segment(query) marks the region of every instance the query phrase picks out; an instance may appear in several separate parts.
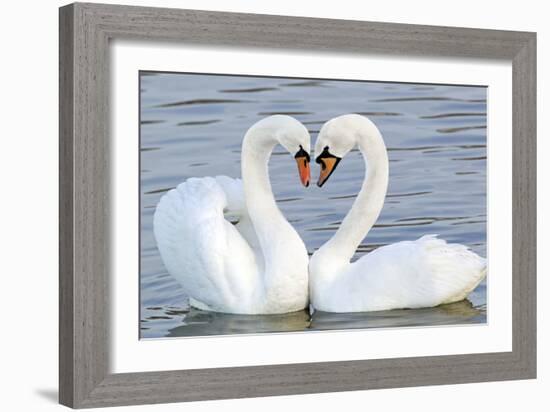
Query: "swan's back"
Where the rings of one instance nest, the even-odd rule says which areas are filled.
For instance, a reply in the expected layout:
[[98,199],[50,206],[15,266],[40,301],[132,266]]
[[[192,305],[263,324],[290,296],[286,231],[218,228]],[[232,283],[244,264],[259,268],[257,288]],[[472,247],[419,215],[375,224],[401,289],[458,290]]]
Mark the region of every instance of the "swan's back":
[[450,244],[431,234],[414,241],[405,241],[378,248],[347,267],[341,274],[325,282],[314,280],[313,297],[315,307],[321,310],[339,312],[371,311],[410,308],[430,307],[462,300],[483,280],[486,274],[486,260],[471,251],[465,246],[458,244]]
[[241,180],[222,176],[217,177],[190,178],[165,194],[159,201],[154,216],[154,233],[161,257],[168,271],[181,285],[188,296],[214,310],[228,311],[247,307],[254,295],[257,281],[258,267],[254,251],[235,226],[224,218],[224,211],[241,217],[246,216],[246,210]]

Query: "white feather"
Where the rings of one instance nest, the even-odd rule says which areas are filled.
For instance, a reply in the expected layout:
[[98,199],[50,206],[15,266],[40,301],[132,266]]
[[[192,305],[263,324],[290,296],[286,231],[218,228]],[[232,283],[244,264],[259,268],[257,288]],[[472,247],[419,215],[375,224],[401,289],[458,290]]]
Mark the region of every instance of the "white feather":
[[[169,273],[177,279],[187,294],[200,303],[196,305],[219,311],[227,311],[227,307],[238,308],[246,308],[256,286],[258,267],[254,251],[235,226],[224,219],[224,209],[232,208],[232,212],[243,213],[242,192],[242,182],[224,176],[217,179],[209,177],[188,179],[162,197],[154,213],[154,233],[162,259]],[[224,186],[220,185],[219,180],[224,181]]]
[[[309,134],[301,123],[287,116],[272,116],[258,122],[249,129],[243,141],[242,161],[243,181],[225,176],[196,178],[190,178],[165,194],[159,201],[153,218],[154,234],[161,257],[169,273],[179,282],[190,299],[190,304],[198,309],[240,314],[281,313],[296,311],[305,308],[308,302],[307,266],[308,262],[307,252],[301,239],[279,210],[272,193],[267,172],[267,162],[274,146],[279,142],[294,154],[301,147],[309,149]],[[230,215],[239,221],[234,225],[224,215]]]
[[310,279],[310,299],[316,309],[331,312],[354,312],[429,307],[463,300],[486,277],[486,260],[460,244],[449,244],[433,235],[424,236],[415,241],[404,241],[378,248],[351,264],[350,260],[357,247],[376,221],[384,204],[389,179],[389,165],[386,148],[381,134],[373,122],[363,116],[352,114],[338,117],[327,122],[320,131],[316,144],[316,152],[321,153],[327,146],[331,154],[342,157],[357,145],[365,160],[367,173],[361,189],[352,207],[334,236],[313,254],[309,265]]
[[317,309],[330,312],[376,311],[403,308],[415,308],[430,307],[462,300],[484,279],[486,272],[486,261],[462,245],[456,244],[449,244],[433,235],[427,235],[415,241],[404,241],[378,248],[345,267],[336,277],[327,276],[317,273],[321,280],[315,284],[316,299],[312,299]]

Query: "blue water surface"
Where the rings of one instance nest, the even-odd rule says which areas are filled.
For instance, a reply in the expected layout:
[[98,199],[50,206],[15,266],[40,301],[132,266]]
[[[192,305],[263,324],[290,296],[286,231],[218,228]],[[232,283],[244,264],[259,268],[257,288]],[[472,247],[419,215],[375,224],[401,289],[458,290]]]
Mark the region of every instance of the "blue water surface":
[[[232,76],[141,72],[140,181],[141,224],[140,297],[140,333],[142,338],[272,332],[481,323],[486,322],[486,282],[482,283],[465,301],[435,308],[348,314],[309,313],[305,311],[287,315],[241,316],[203,312],[189,308],[187,295],[164,268],[153,237],[152,218],[156,204],[164,193],[189,177],[224,175],[240,178],[240,148],[243,135],[255,121],[272,114],[289,114],[301,121],[312,134],[312,146],[323,123],[335,116],[347,113],[361,113],[372,119],[380,129],[388,148],[390,163],[390,184],[384,208],[376,224],[357,250],[356,258],[380,246],[404,240],[413,240],[425,234],[437,234],[447,241],[465,244],[482,256],[486,256],[486,87],[457,86]],[[364,178],[364,164],[357,150],[346,156],[327,184],[321,189],[313,185],[306,189],[299,184],[294,159],[278,146],[269,165],[273,189],[280,208],[302,237],[310,254],[331,237],[350,208]],[[313,179],[318,171],[314,165]]]

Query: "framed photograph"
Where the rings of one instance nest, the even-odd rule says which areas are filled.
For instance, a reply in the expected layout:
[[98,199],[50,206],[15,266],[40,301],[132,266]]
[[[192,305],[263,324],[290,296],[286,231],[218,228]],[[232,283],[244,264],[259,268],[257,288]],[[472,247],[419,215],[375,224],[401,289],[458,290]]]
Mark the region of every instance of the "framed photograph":
[[532,378],[536,377],[536,209],[536,35],[532,33],[77,3],[60,8],[60,403],[75,408],[265,396]]

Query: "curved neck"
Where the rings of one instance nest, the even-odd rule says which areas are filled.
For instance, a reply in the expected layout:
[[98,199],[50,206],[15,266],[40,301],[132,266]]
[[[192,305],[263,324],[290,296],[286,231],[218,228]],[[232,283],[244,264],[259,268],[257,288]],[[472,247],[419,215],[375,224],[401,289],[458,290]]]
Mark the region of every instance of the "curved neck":
[[270,276],[274,274],[277,261],[283,259],[285,241],[276,241],[280,238],[288,239],[289,233],[294,231],[276,204],[269,178],[268,162],[272,152],[278,141],[276,137],[277,130],[269,125],[258,125],[252,127],[245,136],[242,144],[241,165],[246,207],[259,242],[263,257],[265,282],[275,281]]
[[344,219],[341,225],[333,237],[318,251],[328,253],[331,257],[349,262],[361,242],[368,233],[378,218],[383,207],[388,185],[389,175],[389,165],[386,147],[379,130],[372,124],[371,127],[359,130],[357,134],[357,144],[365,160],[366,175],[361,188],[349,212]]
[[275,139],[273,131],[268,128],[252,127],[245,135],[242,146],[241,161],[241,170],[246,203],[249,215],[259,237],[264,228],[263,222],[266,216],[277,215],[284,219],[276,204],[269,179],[268,166],[268,162],[275,145],[279,142]]

